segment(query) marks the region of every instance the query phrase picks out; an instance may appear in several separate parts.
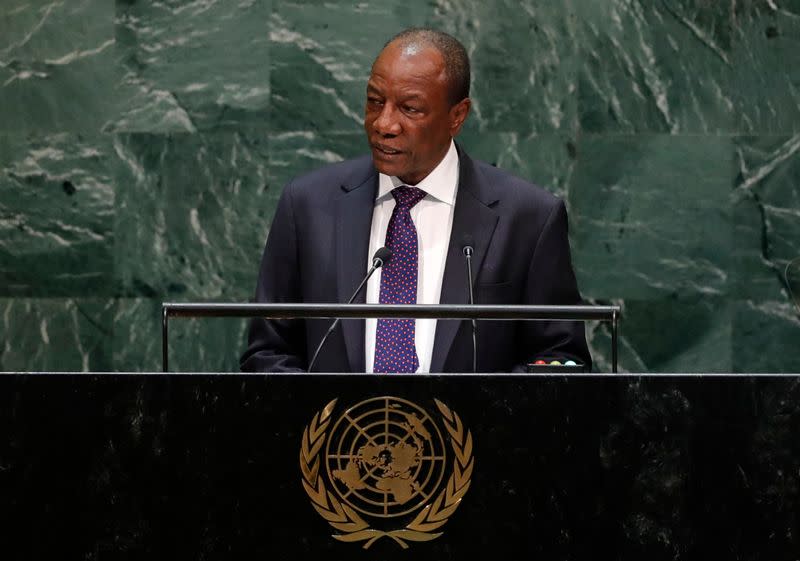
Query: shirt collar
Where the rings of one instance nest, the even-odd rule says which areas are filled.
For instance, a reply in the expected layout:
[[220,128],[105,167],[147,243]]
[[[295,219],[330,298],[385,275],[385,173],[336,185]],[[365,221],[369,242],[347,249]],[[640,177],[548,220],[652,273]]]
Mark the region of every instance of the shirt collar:
[[[459,157],[453,139],[445,156],[432,172],[415,186],[424,191],[430,196],[449,205],[454,206],[459,176]],[[405,184],[399,178],[379,173],[379,187],[376,201],[391,196],[392,189]]]

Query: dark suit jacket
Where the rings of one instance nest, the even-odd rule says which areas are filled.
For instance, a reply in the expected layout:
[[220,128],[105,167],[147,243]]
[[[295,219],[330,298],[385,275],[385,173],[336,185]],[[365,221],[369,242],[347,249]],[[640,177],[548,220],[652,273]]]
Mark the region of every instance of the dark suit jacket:
[[[442,284],[441,304],[469,303],[463,247],[465,239],[474,245],[473,272],[475,304],[581,304],[571,261],[564,202],[542,189],[469,156],[459,148],[460,172],[451,236]],[[263,255],[256,292],[256,302],[287,303],[346,303],[367,271],[369,235],[379,176],[368,156],[326,167],[289,182],[282,192]],[[504,321],[482,321],[477,328],[477,368],[479,372],[520,371],[527,361],[539,356],[571,358],[591,366],[582,322]],[[240,359],[243,371],[306,371],[308,362],[331,320],[257,320],[251,322],[248,348]],[[364,320],[343,320],[325,343],[314,369],[325,372],[363,372],[365,368]],[[472,372],[472,339],[469,321],[439,320],[435,336],[430,372]],[[366,301],[363,292],[357,302]]]

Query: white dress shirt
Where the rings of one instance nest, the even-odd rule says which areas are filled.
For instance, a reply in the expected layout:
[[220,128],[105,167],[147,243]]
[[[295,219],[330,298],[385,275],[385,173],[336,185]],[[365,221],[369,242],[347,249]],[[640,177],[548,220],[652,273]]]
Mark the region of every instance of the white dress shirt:
[[[453,218],[453,214],[459,176],[459,158],[453,140],[444,158],[430,174],[415,186],[426,192],[426,196],[409,211],[417,231],[418,243],[418,271],[417,304],[439,304],[443,277]],[[396,202],[390,191],[404,184],[398,177],[379,174],[378,192],[373,212],[369,246],[370,261],[375,251],[384,245],[387,227]],[[415,344],[419,362],[418,372],[427,373],[430,369],[436,325],[436,319],[418,319],[415,323]],[[377,319],[366,319],[365,340],[366,372],[373,373]],[[379,303],[381,270],[367,282],[366,303]]]

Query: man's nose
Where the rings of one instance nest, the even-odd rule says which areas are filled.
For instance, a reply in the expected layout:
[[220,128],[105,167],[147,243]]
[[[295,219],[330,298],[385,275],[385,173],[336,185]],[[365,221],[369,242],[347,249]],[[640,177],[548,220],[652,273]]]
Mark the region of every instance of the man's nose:
[[385,103],[373,123],[374,130],[383,136],[397,136],[401,131],[401,127],[397,117],[397,112],[393,104]]

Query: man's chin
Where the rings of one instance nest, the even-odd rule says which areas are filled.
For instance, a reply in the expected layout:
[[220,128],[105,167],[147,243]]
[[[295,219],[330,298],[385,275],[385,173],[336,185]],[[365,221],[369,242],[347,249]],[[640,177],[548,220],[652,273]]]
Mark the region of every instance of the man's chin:
[[376,170],[384,175],[400,177],[404,175],[404,167],[392,162],[388,162],[381,158],[377,157],[373,153],[373,163]]

